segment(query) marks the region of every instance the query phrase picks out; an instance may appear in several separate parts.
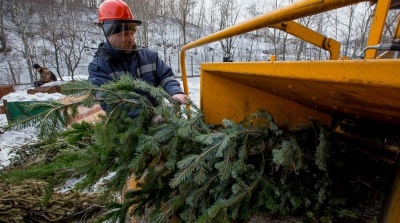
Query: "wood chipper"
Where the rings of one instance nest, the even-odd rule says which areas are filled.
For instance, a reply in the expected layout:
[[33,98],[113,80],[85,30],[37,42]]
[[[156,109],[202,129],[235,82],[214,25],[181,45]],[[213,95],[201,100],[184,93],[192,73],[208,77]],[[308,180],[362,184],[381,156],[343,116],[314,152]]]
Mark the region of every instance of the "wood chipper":
[[[300,0],[291,4],[253,18],[244,22],[189,43],[181,48],[181,59],[182,79],[186,95],[190,87],[187,83],[185,63],[185,54],[187,50],[217,41],[263,28],[277,28],[329,52],[329,60],[297,61],[276,61],[272,56],[270,61],[254,62],[218,62],[201,64],[200,99],[200,106],[205,115],[206,122],[218,124],[225,118],[235,121],[240,121],[250,114],[262,109],[272,115],[275,121],[280,127],[290,130],[294,130],[315,121],[331,127],[335,133],[365,143],[370,138],[362,131],[370,127],[377,132],[400,127],[400,78],[399,74],[400,62],[399,56],[400,46],[400,16],[392,39],[388,42],[381,42],[388,10],[400,8],[400,0],[381,0],[371,1],[375,9],[366,46],[357,58],[351,59],[340,56],[341,44],[336,40],[332,39],[299,24],[294,20],[309,16],[364,2],[364,0]],[[400,168],[385,206],[382,222],[400,222]],[[391,158],[380,155],[376,156],[381,160],[398,166],[397,155],[400,151],[396,143],[383,146]],[[366,150],[362,152],[369,154],[373,150]]]

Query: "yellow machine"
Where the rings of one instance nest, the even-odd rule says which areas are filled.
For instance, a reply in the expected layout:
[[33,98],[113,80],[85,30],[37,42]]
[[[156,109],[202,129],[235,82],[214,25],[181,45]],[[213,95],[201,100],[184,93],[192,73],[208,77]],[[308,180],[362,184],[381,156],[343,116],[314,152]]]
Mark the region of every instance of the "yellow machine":
[[[400,27],[398,23],[391,42],[381,44],[381,39],[388,11],[394,8],[400,8],[399,0],[381,0],[371,1],[371,4],[376,4],[375,12],[371,24],[367,45],[359,59],[340,59],[340,42],[326,37],[295,22],[294,20],[366,1],[364,0],[299,0],[291,4],[241,23],[192,42],[184,46],[181,51],[181,59],[182,77],[185,93],[188,94],[190,86],[187,85],[185,62],[185,51],[206,44],[266,27],[279,29],[330,52],[330,60],[308,61],[276,61],[272,57],[270,61],[256,62],[205,63],[201,64],[201,75],[200,106],[205,115],[206,123],[219,123],[225,118],[235,121],[241,121],[245,117],[262,109],[272,115],[276,123],[281,127],[288,130],[295,130],[315,121],[334,127],[335,132],[350,136],[343,126],[359,123],[377,123],[390,126],[400,126]],[[382,222],[400,222],[400,170],[397,175],[391,194],[384,211]],[[397,146],[387,146],[395,155],[400,152]],[[391,160],[392,164],[398,165],[397,159]],[[333,126],[334,119],[337,123]]]

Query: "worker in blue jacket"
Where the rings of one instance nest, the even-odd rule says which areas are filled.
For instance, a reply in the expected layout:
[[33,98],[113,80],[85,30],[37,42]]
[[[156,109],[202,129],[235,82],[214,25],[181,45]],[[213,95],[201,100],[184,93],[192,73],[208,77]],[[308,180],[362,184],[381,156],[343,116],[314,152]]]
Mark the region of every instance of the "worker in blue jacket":
[[[159,58],[157,52],[145,48],[141,48],[141,42],[140,33],[137,32],[137,27],[141,25],[141,21],[135,20],[133,15],[127,4],[120,0],[105,0],[99,7],[98,16],[99,14],[99,25],[102,29],[107,40],[100,44],[88,68],[89,74],[89,81],[95,85],[99,86],[110,81],[118,80],[124,74],[129,74],[154,86],[162,86],[165,91],[181,104],[186,104],[189,99],[183,92],[178,81],[175,78],[171,68]],[[136,116],[140,111],[132,111],[129,115],[132,117]],[[154,104],[154,100],[150,95],[146,95],[149,100]],[[107,105],[101,104],[103,110],[107,111]],[[152,120],[160,123],[162,117],[158,117],[160,120]]]

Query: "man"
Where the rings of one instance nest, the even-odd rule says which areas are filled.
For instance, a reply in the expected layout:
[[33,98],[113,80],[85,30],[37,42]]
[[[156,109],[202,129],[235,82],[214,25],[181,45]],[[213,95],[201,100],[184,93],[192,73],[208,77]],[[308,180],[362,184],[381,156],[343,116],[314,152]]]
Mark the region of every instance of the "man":
[[[140,79],[154,86],[162,86],[165,91],[181,104],[186,104],[188,99],[183,92],[170,67],[163,61],[158,56],[156,52],[145,48],[141,49],[141,36],[137,31],[142,22],[135,19],[130,9],[126,3],[120,0],[105,0],[99,7],[98,15],[99,17],[99,26],[101,27],[106,38],[106,41],[99,44],[97,51],[93,59],[88,68],[89,74],[89,81],[99,86],[110,81],[116,81],[124,74],[128,74],[135,78]],[[141,111],[135,111],[129,115],[134,118]],[[145,96],[154,104],[154,99],[149,95]],[[107,111],[107,105],[101,104],[103,110]]]
[[33,63],[33,67],[38,73],[39,71],[40,77],[39,81],[34,81],[34,85],[35,87],[39,87],[46,83],[53,81],[54,79],[53,75],[55,76],[54,74],[45,67],[41,67],[39,64],[35,63],[34,65]]

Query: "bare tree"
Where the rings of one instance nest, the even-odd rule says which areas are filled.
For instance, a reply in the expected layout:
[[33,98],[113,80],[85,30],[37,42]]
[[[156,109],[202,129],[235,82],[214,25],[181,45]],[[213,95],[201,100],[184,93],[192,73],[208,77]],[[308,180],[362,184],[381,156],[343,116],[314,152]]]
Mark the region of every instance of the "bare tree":
[[[287,33],[284,32],[280,30],[270,28],[269,27],[265,33],[265,38],[269,40],[272,44],[272,54],[278,55],[276,56],[284,60],[286,52],[285,51],[285,47],[281,47],[286,44],[287,37]],[[274,0],[269,2],[269,6],[268,4],[267,6],[269,10],[270,11],[274,10],[280,7],[285,2],[277,0]]]
[[[268,49],[262,48],[259,47],[260,44],[258,44],[260,41],[269,42],[267,38],[266,37],[267,32],[269,31],[268,28],[261,28],[263,29],[256,30],[252,32],[249,36],[250,41],[251,41],[249,45],[255,45],[256,49],[250,51],[250,54],[255,53],[252,51],[256,50],[261,53],[265,55],[269,53]],[[266,12],[267,6],[265,3],[261,3],[257,1],[253,1],[255,2],[250,2],[246,8],[247,14],[248,17],[251,18],[255,17]],[[249,58],[249,56],[248,55],[246,60],[248,60],[251,58],[251,54]],[[260,37],[265,37],[263,38],[258,38]],[[253,42],[255,41],[256,43]],[[248,48],[247,46],[246,49]]]
[[194,0],[167,0],[167,2],[170,8],[172,14],[177,20],[181,28],[182,32],[183,43],[178,44],[181,46],[187,43],[187,34],[186,36],[189,16],[190,13],[196,5],[196,1]]
[[[63,13],[63,6],[54,4],[43,8],[44,13],[40,15],[41,22],[42,44],[43,49],[41,55],[42,59],[44,57],[47,64],[51,64],[56,70],[57,73],[62,81],[62,77],[61,64],[63,64],[61,53],[61,50],[64,45],[63,39],[65,34],[64,24],[65,20],[59,20],[59,15]],[[47,49],[47,44],[48,42],[51,47],[50,49]],[[56,24],[53,22],[58,20],[60,23]]]
[[[11,16],[11,20],[14,24],[15,30],[18,34],[22,42],[21,52],[25,59],[27,67],[31,67],[32,62],[31,58],[32,52],[32,37],[34,37],[35,29],[35,25],[32,18],[34,10],[36,7],[35,3],[22,0],[10,0],[9,4]],[[33,71],[29,69],[30,82],[33,83],[34,79]]]
[[352,58],[356,56],[357,51],[361,50],[365,45],[367,40],[367,36],[369,31],[369,27],[371,22],[371,14],[373,11],[368,3],[358,3],[360,4],[345,7],[338,10],[333,11],[328,14],[329,17],[327,21],[332,23],[331,27],[336,27],[333,31],[336,39],[342,43],[342,55],[352,57]]
[[157,33],[159,36],[161,40],[161,42],[156,44],[161,46],[163,51],[163,56],[166,61],[167,59],[167,49],[172,46],[171,39],[172,39],[170,35],[172,29],[170,25],[168,20],[171,20],[165,16],[160,16],[162,17],[157,18],[157,23],[156,21],[153,25],[154,29],[154,33]]
[[[193,36],[194,39],[198,39],[204,36],[205,31],[206,11],[206,9],[205,0],[200,0],[197,4],[197,10],[193,10],[192,17],[193,21],[194,20],[192,23],[196,26],[196,29],[194,29],[194,33],[195,32]],[[197,49],[198,48],[194,49],[197,50]]]
[[[9,73],[11,74],[13,84],[15,85],[21,82],[19,82],[20,80],[20,76],[18,75],[19,71],[16,75],[16,73],[13,68],[12,63],[11,64],[10,60],[8,60],[9,69]],[[18,76],[18,80],[17,82],[17,78]]]
[[85,48],[89,41],[88,38],[88,33],[87,28],[90,24],[90,21],[85,21],[82,16],[81,12],[70,10],[65,12],[66,19],[65,19],[63,36],[62,41],[63,43],[61,49],[60,49],[63,60],[66,65],[69,74],[74,81],[74,73],[80,62],[83,56],[83,52]]
[[5,4],[4,0],[0,0],[0,52],[3,52],[7,50],[7,37],[5,31],[4,16],[5,18]]
[[[223,30],[224,29],[232,26],[236,24],[240,15],[241,11],[241,3],[236,0],[220,0],[215,2],[219,10],[220,15],[219,26],[219,30]],[[233,50],[237,37],[230,37],[232,38],[227,38],[220,41],[221,47],[225,57],[229,57],[230,59],[234,59],[234,54]]]
[[396,21],[398,20],[400,15],[400,11],[398,10],[391,10],[393,11],[389,11],[386,21],[385,26],[383,37],[385,39],[381,40],[385,42],[390,42],[393,38],[395,34],[394,32],[395,30],[396,25]]
[[[322,50],[322,48],[315,46],[300,39],[298,39],[295,41],[295,51],[292,53],[297,56],[295,56],[296,60],[300,60],[302,58],[317,60],[325,59],[329,58],[329,54],[324,50]],[[303,26],[315,31],[320,34],[325,35],[326,32],[327,34],[326,25],[325,27],[327,17],[323,14],[318,14],[311,16],[302,18],[302,19],[297,20],[298,23]]]
[[[305,50],[306,42],[299,39],[295,41],[295,54],[296,60],[301,60],[302,55]],[[312,23],[312,16],[307,17],[303,18],[302,18],[297,21],[300,24],[306,27],[310,27]]]
[[[98,1],[94,0],[59,0],[55,2],[56,3],[67,8],[75,8],[75,9],[87,7],[95,7],[98,5]],[[52,1],[54,2],[54,0]]]
[[[208,13],[205,17],[206,28],[211,32],[215,32],[232,26],[236,24],[241,13],[242,6],[238,0],[211,0],[209,7],[211,7]],[[230,59],[234,59],[235,54],[234,50],[236,42],[239,37],[235,36],[221,40],[219,42],[221,46],[223,57],[229,57]]]
[[355,17],[355,12],[356,6],[354,5],[353,5],[346,7],[347,10],[345,11],[347,15],[348,20],[347,24],[343,24],[346,28],[342,30],[343,41],[344,53],[346,55],[348,55],[349,48],[352,35],[354,17]]
[[98,6],[99,2],[98,0],[84,0],[84,4],[89,8],[96,8]]
[[[197,3],[198,4],[197,17],[197,21],[193,23],[195,24],[199,27],[202,28],[204,27],[205,15],[206,8],[205,7],[205,2],[206,1],[202,0]],[[197,16],[193,16],[194,19]],[[194,9],[193,11],[195,11]]]
[[371,15],[371,11],[369,7],[364,3],[364,11],[356,15],[356,33],[359,34],[355,36],[354,43],[354,47],[352,53],[351,58],[355,58],[356,57],[356,53],[360,51],[366,46],[368,35],[369,28],[371,24],[372,19]]
[[137,19],[142,20],[142,27],[141,25],[142,33],[142,38],[143,42],[141,43],[146,47],[150,46],[149,45],[149,23],[153,21],[157,16],[160,12],[161,4],[160,0],[127,0],[127,4],[131,6],[132,12]]

